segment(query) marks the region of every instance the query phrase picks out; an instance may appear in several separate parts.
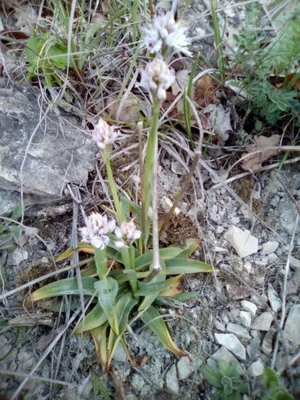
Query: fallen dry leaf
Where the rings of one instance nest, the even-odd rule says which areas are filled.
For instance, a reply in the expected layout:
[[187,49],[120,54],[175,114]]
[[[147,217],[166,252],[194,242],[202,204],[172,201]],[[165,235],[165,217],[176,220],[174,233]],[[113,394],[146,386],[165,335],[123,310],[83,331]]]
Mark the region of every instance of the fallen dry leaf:
[[135,123],[141,120],[141,116],[140,111],[141,111],[147,116],[151,115],[149,108],[146,102],[129,93],[129,94],[123,103],[119,114],[117,119],[117,114],[120,103],[116,96],[110,95],[107,99],[107,107],[106,111],[109,115],[111,119],[119,121],[123,123]]
[[175,80],[171,87],[172,93],[175,97],[176,96],[181,92],[188,86],[189,81],[189,77],[190,71],[188,70],[181,70],[176,73]]
[[208,119],[210,125],[210,129],[224,142],[229,138],[229,133],[233,131],[231,124],[230,117],[230,111],[225,109],[222,104],[214,105],[216,104],[209,104],[202,112],[206,114],[209,114]]
[[254,172],[258,170],[262,167],[262,163],[277,154],[278,150],[274,149],[268,149],[269,147],[278,146],[280,139],[280,135],[275,134],[270,137],[260,136],[254,136],[255,145],[251,145],[246,147],[247,153],[242,155],[242,159],[244,158],[242,165],[241,165],[243,169],[249,171]]
[[210,104],[214,103],[214,96],[215,88],[213,79],[210,76],[206,75],[198,79],[195,85],[196,88],[194,94],[194,99],[200,107],[205,107]]

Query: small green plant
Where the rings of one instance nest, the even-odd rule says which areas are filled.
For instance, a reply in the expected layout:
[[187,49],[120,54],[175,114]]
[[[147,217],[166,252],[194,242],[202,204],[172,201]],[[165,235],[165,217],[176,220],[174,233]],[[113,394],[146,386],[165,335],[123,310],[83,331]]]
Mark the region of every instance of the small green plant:
[[294,397],[288,393],[288,391],[280,382],[278,374],[271,368],[267,366],[264,370],[263,379],[264,377],[264,382],[265,392],[268,392],[260,399],[263,400],[294,400]]
[[214,386],[217,390],[213,395],[213,400],[242,400],[242,394],[248,393],[248,384],[243,382],[237,369],[237,361],[230,364],[223,360],[219,360],[217,366],[204,365],[201,369],[204,378],[210,385]]
[[21,231],[19,226],[14,224],[13,221],[16,221],[21,217],[22,213],[22,209],[21,205],[18,205],[14,210],[12,213],[10,218],[5,220],[5,222],[0,225],[0,251],[14,249],[15,245],[14,240],[18,238],[19,238]]
[[238,46],[238,49],[231,64],[231,68],[241,68],[245,69],[245,77],[237,81],[237,86],[244,90],[248,96],[245,106],[250,106],[253,112],[266,120],[269,124],[274,124],[285,115],[289,115],[295,118],[299,119],[300,109],[299,92],[293,89],[295,83],[299,80],[300,76],[299,72],[294,73],[295,66],[299,64],[300,58],[300,54],[298,50],[298,46],[300,38],[300,7],[298,6],[293,9],[287,18],[286,22],[281,31],[272,39],[265,36],[260,28],[262,15],[257,5],[251,4],[248,8],[246,28],[239,34],[234,36]]
[[[93,213],[85,219],[85,227],[80,228],[83,241],[79,243],[76,249],[69,249],[58,257],[57,261],[66,260],[76,251],[95,255],[94,259],[86,263],[86,267],[81,270],[80,280],[73,278],[64,279],[45,286],[34,292],[32,297],[35,302],[53,297],[67,295],[81,295],[89,297],[90,306],[85,317],[76,327],[76,333],[91,332],[99,360],[105,371],[110,371],[112,358],[120,343],[131,361],[130,350],[127,345],[125,333],[129,326],[139,319],[155,333],[163,345],[179,357],[187,354],[174,343],[168,327],[159,311],[159,304],[166,298],[184,301],[200,293],[191,291],[184,299],[179,299],[183,291],[181,280],[184,274],[211,272],[213,267],[205,263],[187,258],[197,249],[198,239],[187,239],[182,247],[172,245],[165,248],[160,248],[157,194],[158,138],[159,117],[162,101],[167,98],[166,91],[175,80],[175,75],[166,62],[177,51],[188,53],[187,47],[189,43],[185,36],[185,30],[175,19],[173,13],[168,12],[165,16],[160,16],[150,29],[146,30],[145,46],[152,53],[157,53],[141,72],[140,87],[148,92],[152,105],[153,114],[147,142],[145,160],[141,166],[141,187],[140,204],[135,203],[127,196],[120,198],[111,165],[111,148],[119,133],[115,127],[109,125],[101,117],[95,128],[92,136],[98,147],[106,168],[107,179],[113,202],[114,209],[106,209],[106,214]],[[167,42],[165,31],[170,35]]]

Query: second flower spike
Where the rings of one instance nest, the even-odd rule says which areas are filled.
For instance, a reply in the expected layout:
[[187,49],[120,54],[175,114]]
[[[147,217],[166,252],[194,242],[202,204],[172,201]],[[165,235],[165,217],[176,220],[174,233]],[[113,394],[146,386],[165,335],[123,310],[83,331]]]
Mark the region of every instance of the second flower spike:
[[152,103],[156,98],[160,101],[166,100],[166,92],[169,87],[174,83],[175,79],[175,75],[174,70],[169,68],[160,55],[157,55],[153,61],[149,62],[146,66],[145,70],[141,70],[141,82],[136,84],[136,87],[141,87],[148,91]]
[[95,127],[92,135],[92,139],[96,142],[97,146],[102,150],[104,150],[107,145],[113,144],[119,133],[115,128],[115,127],[109,125],[101,118],[100,118],[98,123]]

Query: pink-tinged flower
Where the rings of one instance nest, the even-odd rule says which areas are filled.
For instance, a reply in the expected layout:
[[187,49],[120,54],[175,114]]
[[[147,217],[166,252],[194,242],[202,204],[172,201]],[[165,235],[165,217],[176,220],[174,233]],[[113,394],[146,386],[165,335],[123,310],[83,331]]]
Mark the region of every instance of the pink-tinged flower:
[[174,83],[175,79],[175,74],[173,69],[169,69],[168,65],[165,63],[160,55],[157,55],[153,60],[147,64],[145,70],[141,70],[141,82],[136,84],[136,87],[141,87],[148,91],[151,101],[156,97],[161,101],[166,100],[166,92],[169,87]]
[[92,138],[96,143],[99,148],[103,150],[107,145],[112,144],[113,144],[115,140],[119,133],[119,131],[115,131],[115,127],[109,125],[101,118],[100,118],[98,123],[95,127],[92,136]]
[[108,220],[107,215],[102,215],[98,213],[93,213],[88,217],[86,219],[86,226],[82,228],[78,228],[82,236],[82,239],[84,242],[91,243],[94,247],[104,249],[109,242],[109,238],[107,235],[115,230],[116,225],[114,219]]
[[136,230],[136,226],[133,221],[132,219],[131,221],[127,222],[122,222],[120,227],[116,227],[114,232],[116,236],[119,240],[115,242],[115,246],[119,248],[125,247],[141,237],[141,231],[137,229]]
[[182,25],[180,21],[175,21],[174,14],[171,10],[164,15],[160,15],[155,17],[151,26],[143,29],[146,34],[144,38],[143,47],[146,47],[149,52],[153,53],[164,52],[165,49],[170,49],[174,52],[182,52],[188,56],[192,56],[191,52],[189,51],[187,47],[192,41],[186,37],[187,28]]

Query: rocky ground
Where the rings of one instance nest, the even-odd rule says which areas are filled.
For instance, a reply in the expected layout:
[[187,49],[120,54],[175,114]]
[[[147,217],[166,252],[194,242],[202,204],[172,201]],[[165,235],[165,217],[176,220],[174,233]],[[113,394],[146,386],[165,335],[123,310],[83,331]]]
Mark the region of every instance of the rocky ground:
[[[285,384],[296,396],[300,396],[299,360],[300,330],[300,226],[298,222],[300,191],[299,163],[287,163],[279,167],[230,181],[229,179],[242,173],[238,168],[229,176],[218,161],[224,151],[211,149],[207,154],[206,163],[200,163],[196,176],[201,177],[202,185],[196,178],[179,206],[178,222],[179,236],[185,236],[180,229],[187,226],[186,234],[194,233],[200,240],[200,246],[194,256],[214,265],[214,274],[186,277],[184,283],[186,290],[199,290],[201,295],[174,309],[164,305],[162,310],[169,323],[177,345],[189,353],[190,358],[184,357],[179,360],[163,348],[159,342],[148,329],[137,323],[130,328],[127,339],[135,359],[139,361],[136,366],[130,365],[120,347],[114,358],[115,380],[106,381],[96,358],[92,341],[89,336],[79,337],[73,335],[68,313],[43,311],[28,301],[31,286],[2,299],[0,311],[3,318],[9,319],[14,326],[0,330],[0,399],[78,399],[105,398],[100,387],[105,385],[111,398],[142,399],[170,399],[180,397],[187,399],[211,398],[211,390],[203,379],[200,369],[203,364],[215,365],[217,360],[237,361],[240,374],[249,384],[251,397],[244,395],[244,400],[254,398],[260,385],[263,368],[271,365],[282,375]],[[21,199],[26,207],[24,227],[13,251],[2,251],[0,260],[5,277],[2,287],[2,294],[61,267],[52,260],[68,247],[73,217],[72,196],[79,187],[82,199],[82,206],[87,212],[103,198],[102,186],[94,177],[96,151],[87,133],[82,129],[79,118],[57,109],[43,117],[39,94],[26,84],[11,86],[4,79],[0,91],[0,199],[0,214],[7,217]],[[163,154],[160,160],[159,187],[161,207],[167,209],[181,184],[184,174],[181,165],[168,154]],[[204,47],[210,45],[211,30],[205,20],[196,29]],[[243,17],[242,10],[228,8],[227,16],[234,30]],[[187,13],[205,13],[205,2],[199,6],[196,1]],[[137,185],[133,172],[131,186]]]

